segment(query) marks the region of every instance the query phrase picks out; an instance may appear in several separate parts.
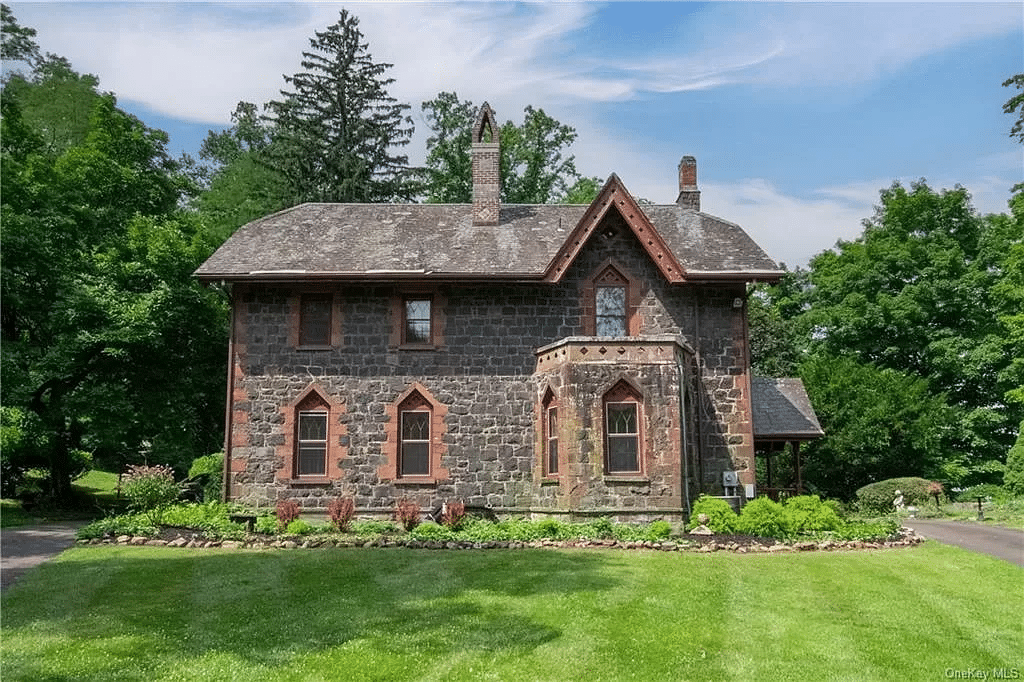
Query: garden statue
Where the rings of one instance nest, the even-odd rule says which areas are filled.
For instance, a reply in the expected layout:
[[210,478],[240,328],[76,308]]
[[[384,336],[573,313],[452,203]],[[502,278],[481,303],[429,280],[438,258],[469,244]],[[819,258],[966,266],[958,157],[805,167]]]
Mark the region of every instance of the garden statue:
[[896,490],[895,492],[894,507],[897,513],[901,512],[904,507],[904,500],[902,492],[900,490]]

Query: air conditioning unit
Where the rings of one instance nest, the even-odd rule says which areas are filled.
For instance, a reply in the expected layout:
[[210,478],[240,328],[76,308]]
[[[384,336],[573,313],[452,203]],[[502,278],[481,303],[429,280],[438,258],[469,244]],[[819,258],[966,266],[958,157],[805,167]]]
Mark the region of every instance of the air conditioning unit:
[[737,471],[723,471],[723,487],[735,487],[739,485],[739,480]]

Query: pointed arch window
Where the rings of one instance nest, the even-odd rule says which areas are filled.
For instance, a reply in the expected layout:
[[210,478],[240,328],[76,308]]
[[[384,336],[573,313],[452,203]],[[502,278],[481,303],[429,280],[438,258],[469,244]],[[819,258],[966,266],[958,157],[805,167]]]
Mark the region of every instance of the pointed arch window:
[[448,471],[442,467],[442,458],[447,449],[443,438],[447,408],[436,400],[426,388],[416,383],[385,408],[388,418],[386,441],[382,444],[385,463],[379,470],[379,475],[383,479],[416,484],[431,483],[448,478]]
[[642,420],[642,400],[638,392],[626,382],[621,381],[604,396],[603,404],[605,435],[605,470],[607,474],[641,474],[643,461],[641,424]]
[[614,266],[609,264],[604,267],[592,281],[592,303],[587,307],[593,310],[593,334],[597,336],[622,337],[630,335],[630,313],[633,293],[631,290],[630,279]]
[[542,403],[543,437],[543,450],[544,456],[543,468],[545,476],[557,476],[559,472],[559,452],[558,401],[553,391],[549,388]]

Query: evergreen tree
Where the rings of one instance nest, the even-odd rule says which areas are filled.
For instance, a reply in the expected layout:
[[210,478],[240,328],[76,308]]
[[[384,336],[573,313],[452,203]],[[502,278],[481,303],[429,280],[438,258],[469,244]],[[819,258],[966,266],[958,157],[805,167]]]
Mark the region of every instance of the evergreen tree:
[[385,75],[392,65],[374,62],[358,25],[357,18],[342,9],[339,21],[310,40],[311,50],[303,53],[302,66],[306,71],[284,78],[294,91],[280,91],[285,99],[268,103],[273,130],[273,143],[265,152],[268,164],[286,178],[293,202],[382,202],[411,199],[417,195],[417,186],[409,169],[407,156],[396,153],[410,141],[414,124],[407,112],[410,107],[389,96],[387,88],[395,81]]

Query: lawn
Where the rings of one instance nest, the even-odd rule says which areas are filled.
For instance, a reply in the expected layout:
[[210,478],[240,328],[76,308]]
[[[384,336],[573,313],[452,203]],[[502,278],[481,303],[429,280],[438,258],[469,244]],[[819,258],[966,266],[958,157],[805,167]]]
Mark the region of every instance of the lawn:
[[26,575],[4,595],[0,674],[5,682],[16,680],[589,680],[948,680],[950,671],[1015,669],[1024,675],[1024,571],[1008,563],[933,543],[913,548],[859,552],[738,555],[602,550],[532,550],[441,551],[378,548],[275,551],[199,550],[117,546],[77,547]]

